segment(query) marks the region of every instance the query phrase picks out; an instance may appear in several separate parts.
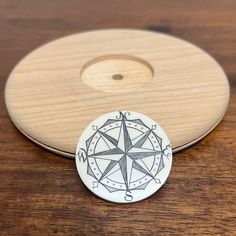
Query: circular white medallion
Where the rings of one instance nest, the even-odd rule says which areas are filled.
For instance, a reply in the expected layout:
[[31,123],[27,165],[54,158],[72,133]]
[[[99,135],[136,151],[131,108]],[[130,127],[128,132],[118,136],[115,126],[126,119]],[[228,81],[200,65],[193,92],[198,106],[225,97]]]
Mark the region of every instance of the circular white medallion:
[[154,193],[165,183],[170,171],[172,163],[172,152],[169,140],[163,129],[155,121],[144,115],[136,112],[118,111],[101,116],[88,125],[82,134],[77,145],[76,154],[76,164],[79,175],[84,183],[93,193],[102,198],[111,202],[124,203],[136,202],[146,198]]

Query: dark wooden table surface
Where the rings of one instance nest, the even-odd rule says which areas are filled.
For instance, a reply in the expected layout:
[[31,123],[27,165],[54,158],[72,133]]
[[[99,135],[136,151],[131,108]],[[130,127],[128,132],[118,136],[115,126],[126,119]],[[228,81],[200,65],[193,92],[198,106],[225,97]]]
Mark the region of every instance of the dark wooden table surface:
[[[0,159],[0,235],[48,235],[52,234],[65,235],[214,235],[236,235],[236,0],[201,0],[197,1],[181,0],[176,1],[132,0],[128,1],[110,0],[79,0],[42,0],[38,1],[30,0],[0,0]],[[14,66],[21,58],[33,49],[53,39],[73,33],[87,30],[112,27],[123,27],[154,30],[163,32],[183,38],[192,42],[206,50],[217,59],[227,73],[231,87],[231,98],[227,113],[220,125],[209,135],[199,143],[175,155],[172,172],[165,186],[156,194],[144,201],[138,203],[126,205],[113,204],[99,199],[89,192],[82,183],[77,174],[74,161],[63,158],[47,151],[32,143],[19,132],[10,121],[4,103],[4,88],[7,77]]]

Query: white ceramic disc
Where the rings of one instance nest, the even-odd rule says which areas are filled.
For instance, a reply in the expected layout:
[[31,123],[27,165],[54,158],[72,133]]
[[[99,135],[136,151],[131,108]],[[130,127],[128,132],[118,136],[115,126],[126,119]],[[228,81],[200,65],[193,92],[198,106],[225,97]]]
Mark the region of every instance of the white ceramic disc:
[[82,134],[77,145],[76,154],[76,163],[78,172],[83,182],[93,193],[102,198],[111,202],[124,203],[136,202],[146,198],[154,193],[165,183],[170,171],[172,163],[172,152],[169,140],[165,132],[155,121],[144,115],[136,112],[121,111],[108,113],[98,118],[88,125]]

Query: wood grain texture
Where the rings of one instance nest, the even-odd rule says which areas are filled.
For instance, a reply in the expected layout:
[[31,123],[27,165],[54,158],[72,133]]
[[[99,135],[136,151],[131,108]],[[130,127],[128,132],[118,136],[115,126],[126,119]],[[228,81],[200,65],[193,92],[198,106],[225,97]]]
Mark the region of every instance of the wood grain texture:
[[[98,117],[109,112],[126,110],[139,112],[149,116],[156,121],[166,130],[174,151],[181,150],[199,140],[213,129],[219,122],[225,113],[229,98],[229,85],[225,74],[219,64],[204,51],[188,42],[165,34],[146,31],[126,29],[108,29],[102,30],[90,31],[72,35],[55,40],[35,50],[20,61],[9,76],[5,91],[6,104],[11,118],[18,128],[34,141],[55,151],[74,157],[76,145],[81,134],[87,125]],[[118,75],[122,76],[121,80],[112,79]]]
[[[236,229],[236,177],[236,131],[236,34],[236,4],[234,0],[222,1],[218,0],[190,1],[185,0],[171,1],[133,1],[98,1],[65,1],[61,0],[55,1],[43,0],[39,2],[28,0],[19,1],[7,0],[0,0],[0,87],[1,91],[0,114],[0,155],[1,159],[0,170],[0,235],[109,235],[236,235]],[[167,183],[159,192],[143,202],[130,205],[119,205],[106,202],[92,195],[81,182],[77,174],[74,161],[59,157],[33,144],[18,131],[10,121],[4,103],[3,93],[6,80],[14,65],[26,54],[38,46],[50,40],[83,30],[113,27],[123,27],[158,30],[184,38],[198,45],[214,56],[224,68],[230,80],[231,88],[231,98],[228,110],[223,121],[212,133],[200,142],[190,148],[176,154],[172,171]]]

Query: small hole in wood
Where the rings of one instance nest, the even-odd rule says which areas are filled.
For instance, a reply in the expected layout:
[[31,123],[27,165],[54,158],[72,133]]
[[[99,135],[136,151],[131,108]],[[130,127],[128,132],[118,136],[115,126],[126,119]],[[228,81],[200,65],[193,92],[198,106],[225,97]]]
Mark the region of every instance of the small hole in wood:
[[117,80],[122,80],[124,78],[123,75],[119,74],[116,74],[112,76],[112,79]]

